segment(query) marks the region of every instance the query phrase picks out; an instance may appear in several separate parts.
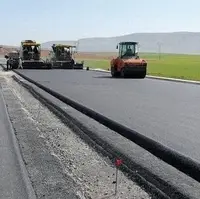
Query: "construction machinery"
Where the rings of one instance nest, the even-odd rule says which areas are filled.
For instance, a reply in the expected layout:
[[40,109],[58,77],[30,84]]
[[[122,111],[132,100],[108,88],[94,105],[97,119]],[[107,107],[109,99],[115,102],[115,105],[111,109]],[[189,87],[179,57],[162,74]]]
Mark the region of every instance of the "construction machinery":
[[53,44],[52,47],[52,51],[50,51],[49,56],[47,60],[47,62],[51,63],[53,68],[71,69],[83,69],[83,63],[77,63],[76,64],[74,55],[76,52],[76,46],[70,45],[57,44]]
[[115,77],[120,76],[124,78],[125,77],[129,77],[144,78],[146,77],[147,69],[147,62],[143,59],[139,58],[138,49],[138,42],[121,42],[117,45],[117,49],[119,50],[117,58],[113,58],[110,63],[112,77]]
[[9,55],[5,55],[5,57],[7,60],[7,69],[17,69],[19,66],[19,52],[17,51],[12,51],[7,54]]
[[51,69],[51,65],[50,63],[46,63],[45,61],[41,59],[41,44],[35,42],[37,41],[33,40],[23,40],[25,41],[21,41],[20,52],[20,57],[22,61],[22,65],[23,69]]

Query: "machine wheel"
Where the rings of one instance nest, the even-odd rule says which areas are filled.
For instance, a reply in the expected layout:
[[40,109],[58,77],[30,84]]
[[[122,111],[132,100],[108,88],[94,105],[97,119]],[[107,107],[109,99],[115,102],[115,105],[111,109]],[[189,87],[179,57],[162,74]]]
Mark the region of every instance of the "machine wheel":
[[10,68],[13,69],[17,69],[18,68],[18,64],[12,64],[14,65]]
[[117,77],[117,72],[115,68],[113,67],[111,67],[111,73],[112,77]]
[[52,69],[52,64],[48,64],[47,67],[47,69]]
[[146,76],[146,70],[145,72],[141,72],[139,75],[139,79],[140,78],[144,79]]
[[124,78],[126,77],[125,73],[125,69],[123,68],[121,68],[120,75],[123,79]]

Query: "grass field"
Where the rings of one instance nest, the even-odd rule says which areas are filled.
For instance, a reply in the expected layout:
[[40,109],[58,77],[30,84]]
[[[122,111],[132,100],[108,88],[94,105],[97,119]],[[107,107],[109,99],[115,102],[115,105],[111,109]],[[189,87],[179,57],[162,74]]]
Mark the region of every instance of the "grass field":
[[[200,55],[187,55],[165,54],[161,54],[160,60],[158,54],[142,54],[141,52],[140,57],[146,59],[148,63],[148,68],[147,70],[149,75],[161,76],[168,77],[185,79],[190,80],[199,80],[200,82]],[[113,55],[108,55],[107,57],[105,53],[102,55],[98,54],[100,55],[95,54],[94,58],[90,53],[90,56],[85,56],[87,55],[81,56],[81,55],[77,58],[80,60],[84,60],[85,62],[85,66],[89,66],[91,68],[100,68],[108,70],[109,69],[109,65],[110,59]]]

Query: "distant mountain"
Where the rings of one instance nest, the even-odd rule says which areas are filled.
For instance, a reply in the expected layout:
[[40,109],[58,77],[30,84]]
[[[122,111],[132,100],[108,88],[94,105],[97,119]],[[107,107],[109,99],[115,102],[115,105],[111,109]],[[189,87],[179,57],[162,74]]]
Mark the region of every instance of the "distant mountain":
[[[83,52],[116,52],[116,45],[121,41],[136,41],[140,43],[140,52],[146,52],[157,53],[159,50],[159,44],[160,46],[161,53],[165,53],[188,54],[200,54],[200,32],[175,32],[171,33],[135,33],[127,35],[119,36],[115,37],[99,38],[86,38],[78,40],[78,51]],[[76,45],[77,41],[50,41],[41,44],[43,49],[51,49],[52,44],[59,44],[57,43],[65,44]]]
[[[78,50],[81,52],[115,52],[117,43],[121,41],[136,41],[140,43],[140,52],[150,52],[155,53],[159,51],[159,42],[160,44],[160,49],[162,53],[169,53],[192,54],[200,54],[200,32],[195,33],[193,32],[175,32],[173,33],[135,33],[127,35],[114,37],[100,38],[87,38],[79,40],[79,45]],[[77,41],[53,41],[42,44],[42,47],[50,48],[53,43],[60,43],[75,44]]]
[[4,45],[0,45],[0,48],[9,48],[18,49],[19,47],[18,46],[14,46]]
[[19,48],[16,46],[12,46],[0,45],[0,57],[4,57],[4,55],[14,50],[18,50]]
[[76,45],[76,42],[78,41],[50,41],[48,42],[42,43],[41,46],[43,49],[51,49],[51,46],[54,44],[63,44]]

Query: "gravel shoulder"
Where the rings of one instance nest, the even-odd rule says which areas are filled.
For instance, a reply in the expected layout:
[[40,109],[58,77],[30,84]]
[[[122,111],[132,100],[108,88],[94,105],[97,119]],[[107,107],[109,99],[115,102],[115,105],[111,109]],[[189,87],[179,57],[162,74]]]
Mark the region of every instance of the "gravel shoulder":
[[69,198],[73,199],[78,198],[95,198],[99,199],[104,198],[118,198],[122,199],[129,198],[151,198],[151,196],[119,170],[118,196],[114,195],[114,187],[115,175],[116,169],[112,162],[107,158],[98,153],[75,134],[45,107],[28,92],[11,79],[10,72],[4,73],[2,78],[2,74],[0,80],[3,90],[4,97],[7,105],[9,116],[14,127],[24,161],[35,192],[38,198]]
[[0,198],[5,199],[36,199],[35,196],[34,191],[32,187],[26,171],[25,166],[21,157],[21,155],[19,151],[19,146],[16,140],[12,126],[9,120],[9,119],[3,97],[1,86],[0,87],[0,161]]

